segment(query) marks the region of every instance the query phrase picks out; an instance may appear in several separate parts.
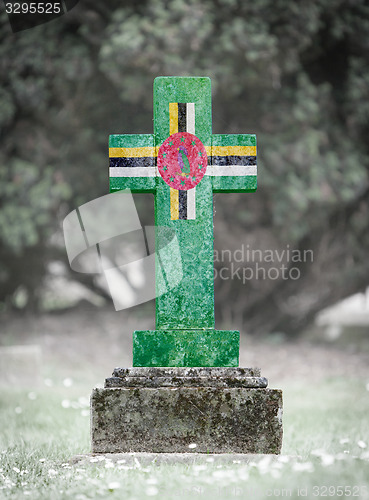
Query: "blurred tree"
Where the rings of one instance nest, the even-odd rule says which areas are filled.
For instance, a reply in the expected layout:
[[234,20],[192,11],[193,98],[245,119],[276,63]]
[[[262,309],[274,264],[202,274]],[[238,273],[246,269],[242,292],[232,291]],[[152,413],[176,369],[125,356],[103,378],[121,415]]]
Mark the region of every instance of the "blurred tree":
[[[235,250],[241,248],[271,250],[313,250],[315,262],[281,262],[299,270],[301,279],[249,279],[216,280],[217,319],[245,328],[248,332],[265,331],[295,332],[307,325],[319,309],[365,287],[369,281],[368,247],[369,134],[369,8],[364,0],[312,0],[301,4],[287,0],[248,2],[237,0],[190,0],[108,1],[102,6],[87,0],[61,19],[13,36],[2,17],[0,122],[2,136],[1,163],[2,174],[0,226],[1,250],[0,301],[11,295],[22,283],[34,298],[49,259],[55,259],[59,251],[50,238],[64,214],[72,207],[107,193],[107,134],[116,133],[151,132],[152,100],[152,79],[159,75],[209,75],[213,82],[214,133],[257,132],[259,145],[259,189],[255,195],[216,195],[216,248]],[[248,262],[246,253],[243,261],[236,264],[242,269],[250,266],[255,273],[256,262]],[[280,267],[280,262],[258,262],[262,267]],[[231,264],[223,259],[216,262],[218,270]],[[29,256],[34,255],[31,274]]]

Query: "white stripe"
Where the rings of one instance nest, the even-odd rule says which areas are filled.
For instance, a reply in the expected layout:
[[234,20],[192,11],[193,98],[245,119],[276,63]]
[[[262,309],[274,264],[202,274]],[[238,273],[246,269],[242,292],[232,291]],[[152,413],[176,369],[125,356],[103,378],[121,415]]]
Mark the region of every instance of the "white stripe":
[[188,190],[187,191],[187,219],[191,220],[196,218],[196,187],[193,188]]
[[195,135],[195,104],[193,103],[187,103],[186,106],[186,130],[187,132]]
[[257,166],[243,166],[239,165],[235,166],[215,166],[209,165],[206,170],[206,175],[215,176],[248,176],[257,175]]
[[155,177],[157,174],[157,167],[110,167],[109,170],[110,177]]

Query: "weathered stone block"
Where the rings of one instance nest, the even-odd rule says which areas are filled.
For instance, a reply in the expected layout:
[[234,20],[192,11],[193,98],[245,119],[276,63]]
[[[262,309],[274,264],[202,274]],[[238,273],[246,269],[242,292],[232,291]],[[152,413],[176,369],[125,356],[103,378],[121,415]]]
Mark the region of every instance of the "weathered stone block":
[[[91,397],[91,413],[92,449],[93,453],[147,452],[185,453],[191,451],[190,444],[197,444],[193,451],[200,453],[279,453],[282,445],[282,391],[264,388],[267,382],[264,377],[250,376],[251,371],[242,372],[243,368],[230,368],[231,372],[224,374],[225,368],[219,368],[218,376],[214,367],[211,375],[206,376],[205,368],[194,368],[192,374],[188,375],[183,367],[182,377],[178,377],[178,367],[174,375],[166,373],[164,369],[157,368],[158,372],[150,374],[145,388],[144,381],[138,382],[140,375],[134,372],[116,369],[113,377],[106,381],[107,387],[94,390]],[[223,386],[233,380],[240,385],[236,387]],[[165,379],[166,386],[158,386],[158,378]],[[201,384],[193,386],[196,379],[201,379]]]

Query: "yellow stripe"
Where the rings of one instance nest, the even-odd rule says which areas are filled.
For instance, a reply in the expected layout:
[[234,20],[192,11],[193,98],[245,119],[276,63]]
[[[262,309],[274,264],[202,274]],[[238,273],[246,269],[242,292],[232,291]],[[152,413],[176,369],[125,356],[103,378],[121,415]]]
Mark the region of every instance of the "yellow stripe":
[[169,103],[169,135],[171,135],[178,132],[178,103]]
[[[213,146],[211,150],[211,155],[214,156],[256,156],[256,146]],[[208,148],[206,148],[208,155]]]
[[[169,103],[169,135],[171,135],[178,132],[178,103]],[[171,220],[179,220],[179,191],[170,187],[170,208]]]
[[109,157],[113,158],[116,157],[156,157],[155,147],[140,147],[138,148],[109,148]]
[[170,189],[170,204],[171,220],[178,220],[179,216],[179,191],[175,189],[171,188]]

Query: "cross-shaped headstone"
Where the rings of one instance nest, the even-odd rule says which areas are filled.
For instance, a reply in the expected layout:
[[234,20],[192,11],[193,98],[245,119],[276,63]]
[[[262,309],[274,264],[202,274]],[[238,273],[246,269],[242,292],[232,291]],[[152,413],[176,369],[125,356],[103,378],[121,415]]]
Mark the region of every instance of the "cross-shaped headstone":
[[[154,134],[130,135],[111,135],[109,139],[110,174],[110,192],[128,188],[135,193],[153,193],[155,197],[155,224],[173,229],[177,237],[181,252],[183,279],[176,288],[156,298],[156,331],[134,331],[133,344],[133,366],[238,366],[239,346],[239,331],[215,331],[214,308],[213,214],[213,192],[254,192],[257,186],[256,153],[256,135],[237,134],[227,135],[212,134],[211,105],[211,83],[208,77],[157,77],[154,82]],[[161,278],[161,267],[157,261],[156,270],[157,283]],[[164,265],[172,268],[177,264],[168,258]]]

